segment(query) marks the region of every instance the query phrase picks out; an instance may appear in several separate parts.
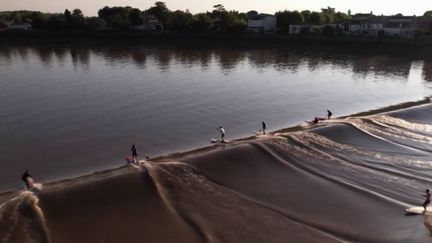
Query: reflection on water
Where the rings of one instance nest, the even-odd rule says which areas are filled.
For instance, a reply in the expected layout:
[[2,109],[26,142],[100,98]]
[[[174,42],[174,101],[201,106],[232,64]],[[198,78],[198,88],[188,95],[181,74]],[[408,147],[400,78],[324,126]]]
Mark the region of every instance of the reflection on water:
[[423,74],[423,79],[429,82],[432,82],[432,61],[424,61],[423,65],[423,69],[422,76]]
[[115,44],[109,45],[78,45],[0,46],[0,167],[0,189],[19,185],[16,179],[23,169],[30,168],[42,179],[87,172],[120,164],[132,143],[137,144],[140,154],[152,156],[187,149],[208,144],[208,139],[217,136],[216,126],[224,125],[229,138],[245,136],[258,129],[262,120],[268,121],[271,130],[293,125],[316,116],[324,116],[326,109],[331,109],[336,116],[349,114],[406,101],[420,99],[430,94],[430,86],[426,81],[432,81],[432,61],[420,58],[376,53],[346,52],[342,50],[278,49],[252,49],[158,46]]
[[[326,52],[268,49],[249,50],[227,49],[196,49],[186,48],[178,49],[172,48],[130,47],[121,46],[116,48],[110,47],[45,47],[6,47],[2,46],[0,50],[0,61],[4,64],[11,63],[12,59],[24,61],[28,60],[30,55],[37,58],[49,69],[53,63],[62,65],[70,60],[78,71],[86,71],[89,67],[91,56],[103,58],[108,65],[115,66],[119,63],[134,64],[137,68],[146,69],[149,61],[161,70],[168,70],[170,66],[180,64],[186,67],[199,66],[204,70],[214,61],[225,73],[235,69],[246,62],[254,68],[261,69],[267,69],[271,67],[280,72],[296,72],[300,66],[306,67],[310,72],[329,64],[333,68],[349,71],[364,77],[371,74],[378,76],[392,76],[405,79],[409,76],[412,62],[419,60],[414,55],[412,58],[392,56],[380,54],[375,55],[356,53],[345,54],[332,52]],[[427,81],[432,81],[432,60],[421,60],[423,63],[422,68],[423,78]]]

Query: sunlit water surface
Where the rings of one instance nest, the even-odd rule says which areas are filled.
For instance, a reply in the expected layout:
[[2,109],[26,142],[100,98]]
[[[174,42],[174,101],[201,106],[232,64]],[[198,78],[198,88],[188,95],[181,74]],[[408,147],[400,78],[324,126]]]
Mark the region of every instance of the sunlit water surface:
[[325,116],[327,108],[339,116],[419,99],[431,94],[432,64],[430,60],[379,54],[340,54],[343,53],[272,49],[196,48],[172,48],[130,45],[81,46],[2,46],[0,52],[0,190],[22,186],[19,175],[28,168],[37,179],[44,181],[73,176],[122,165],[131,145],[135,143],[141,156],[155,156],[209,145],[209,139],[218,136],[217,126],[223,125],[226,130],[228,139],[248,136],[259,129],[262,120],[267,121],[270,131],[298,124],[315,116]]

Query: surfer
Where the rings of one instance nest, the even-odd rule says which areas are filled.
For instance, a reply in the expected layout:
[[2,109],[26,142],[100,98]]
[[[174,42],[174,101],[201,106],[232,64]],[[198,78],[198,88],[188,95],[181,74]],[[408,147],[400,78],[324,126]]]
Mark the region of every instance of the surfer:
[[27,188],[27,189],[31,189],[33,188],[33,184],[34,182],[33,178],[29,172],[29,170],[25,170],[25,171],[22,176],[22,180],[25,184]]
[[332,113],[330,110],[327,110],[327,119],[331,119]]
[[135,144],[133,144],[131,148],[132,156],[132,157],[134,161],[134,163],[137,163],[138,161],[138,156]]
[[265,129],[266,131],[267,125],[263,120],[262,123],[262,129],[261,127],[263,134],[266,134]]
[[317,124],[319,122],[319,118],[317,117],[315,117],[312,122],[314,123],[312,124]]
[[426,193],[427,194],[423,195],[426,199],[424,203],[423,202],[424,212],[426,212],[426,208],[429,203],[430,203],[430,199],[431,195],[429,189],[426,189],[425,193],[426,191]]
[[225,134],[225,129],[221,126],[220,125],[219,130],[221,137],[221,141],[224,142],[226,141],[224,140]]

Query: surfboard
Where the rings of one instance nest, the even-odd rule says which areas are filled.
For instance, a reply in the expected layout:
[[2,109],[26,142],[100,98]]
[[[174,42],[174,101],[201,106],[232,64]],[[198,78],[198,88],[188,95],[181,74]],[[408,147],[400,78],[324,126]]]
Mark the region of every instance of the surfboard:
[[219,139],[215,139],[214,138],[210,139],[210,142],[213,143],[228,143],[228,140],[221,141],[223,140]]
[[130,163],[134,163],[135,162],[133,158],[130,156],[128,156],[124,158],[128,164]]
[[[304,121],[304,124],[311,125],[313,125],[318,124],[313,121]],[[318,123],[319,123],[319,122],[318,121]]]
[[428,207],[426,208],[426,212],[425,212],[423,207],[421,206],[417,206],[419,207],[414,207],[408,208],[405,210],[407,215],[415,215],[428,214],[432,214],[432,207]]
[[33,185],[32,189],[36,190],[40,190],[38,191],[42,190],[43,186],[41,183],[33,183]]
[[42,190],[43,186],[42,183],[37,183],[33,181],[35,180],[31,177],[28,177],[27,179],[29,187],[28,190],[34,191],[38,191]]
[[128,157],[125,157],[125,159],[127,163],[127,165],[131,167],[136,169],[140,169],[140,168],[139,164],[136,164],[134,159],[130,156],[126,156]]

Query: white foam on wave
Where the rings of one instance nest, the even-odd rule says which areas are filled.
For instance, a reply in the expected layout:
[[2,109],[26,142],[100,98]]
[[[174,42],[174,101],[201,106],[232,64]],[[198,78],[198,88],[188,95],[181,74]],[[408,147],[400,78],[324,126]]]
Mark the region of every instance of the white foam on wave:
[[[432,132],[432,126],[428,125],[412,123],[401,119],[393,118],[383,115],[378,116],[373,116],[365,118],[357,119],[351,119],[354,125],[360,129],[366,131],[375,135],[380,135],[379,137],[385,136],[390,137],[422,143],[425,143],[432,146],[432,137],[424,134],[426,132]],[[376,124],[381,127],[372,126],[372,124]],[[371,121],[372,123],[367,123],[364,121]],[[417,133],[419,132],[423,132],[423,134]]]
[[[17,241],[15,239],[24,239],[28,242],[50,242],[49,237],[49,233],[45,218],[42,210],[39,206],[39,199],[33,191],[26,190],[19,193],[19,195],[0,205],[0,221],[1,231],[3,232],[3,236],[0,240],[5,243]],[[38,188],[42,189],[42,184],[35,184]],[[29,209],[32,213],[26,213]]]

